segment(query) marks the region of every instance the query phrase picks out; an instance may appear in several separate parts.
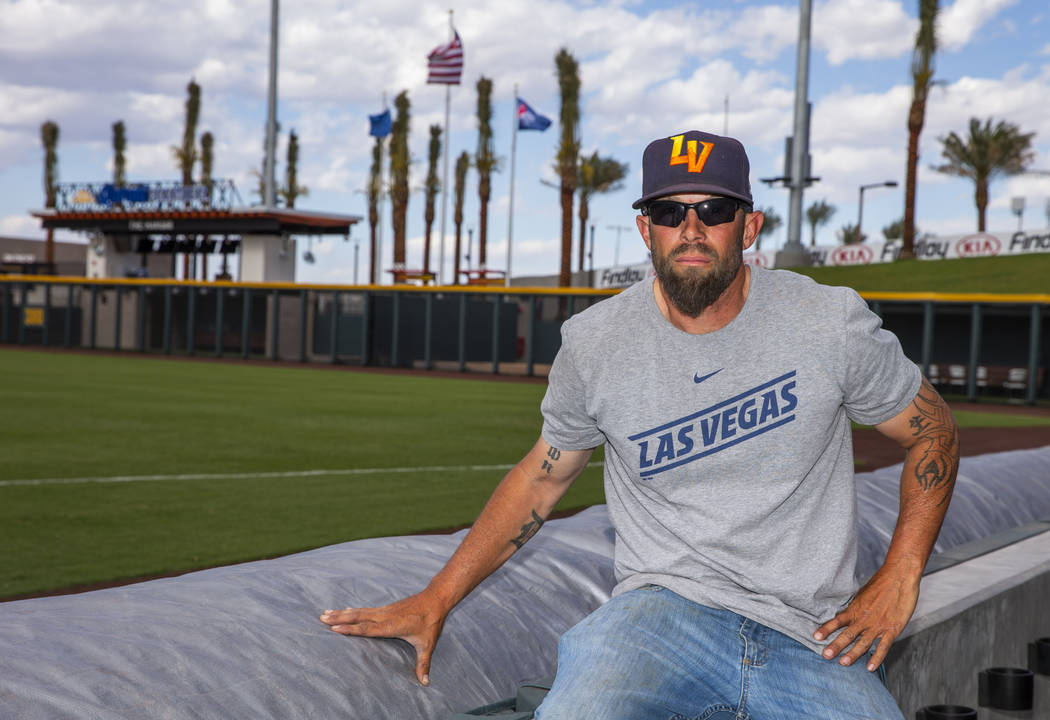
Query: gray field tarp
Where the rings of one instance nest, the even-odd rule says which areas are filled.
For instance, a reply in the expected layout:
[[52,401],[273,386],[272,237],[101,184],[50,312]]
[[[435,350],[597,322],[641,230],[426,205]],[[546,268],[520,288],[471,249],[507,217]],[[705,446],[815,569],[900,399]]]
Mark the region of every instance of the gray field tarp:
[[[1039,449],[1010,451],[962,458],[955,489],[948,512],[933,551],[935,555],[964,544],[992,536],[1013,528],[1050,517],[1050,445]],[[858,546],[857,577],[863,581],[870,577],[882,563],[895,526],[898,512],[901,464],[856,475],[860,528]],[[1047,433],[1050,442],[1050,427]]]
[[[594,507],[570,518],[548,522],[539,534],[451,613],[433,659],[430,688],[419,687],[413,676],[413,650],[401,641],[342,637],[327,630],[316,618],[323,609],[384,604],[421,589],[456,548],[464,533],[360,540],[282,558],[196,572],[178,577],[75,595],[0,603],[0,718],[361,718],[448,718],[451,714],[513,696],[520,683],[554,675],[557,637],[606,599],[614,583],[612,569],[613,534],[604,507]],[[963,459],[958,488],[938,545],[938,551],[1050,515],[1050,447]],[[857,475],[862,516],[860,569],[877,566],[896,520],[898,467]]]

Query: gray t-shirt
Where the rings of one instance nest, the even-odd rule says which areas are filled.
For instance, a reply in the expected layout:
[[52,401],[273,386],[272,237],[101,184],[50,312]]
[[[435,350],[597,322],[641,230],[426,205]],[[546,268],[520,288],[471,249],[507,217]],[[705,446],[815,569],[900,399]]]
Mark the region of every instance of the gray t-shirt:
[[615,532],[616,594],[648,584],[658,584],[700,604],[730,610],[774,628],[818,651],[811,632],[843,608],[855,591],[857,525],[850,420],[873,425],[899,415],[916,395],[922,378],[917,366],[904,356],[899,343],[852,289],[824,286],[796,273],[751,268],[750,290],[742,311],[724,328],[696,336],[679,330],[662,317],[649,278],[569,319],[562,327],[563,344],[553,364],[543,405],[543,438],[554,447],[579,451],[605,443],[605,495]]

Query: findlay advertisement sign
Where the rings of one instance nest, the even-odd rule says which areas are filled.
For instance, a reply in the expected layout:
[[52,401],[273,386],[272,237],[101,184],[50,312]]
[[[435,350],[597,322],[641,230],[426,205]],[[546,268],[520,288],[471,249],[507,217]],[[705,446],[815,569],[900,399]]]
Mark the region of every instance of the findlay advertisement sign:
[[[921,260],[935,260],[978,257],[991,257],[1050,252],[1050,228],[1030,232],[982,233],[948,236],[935,236],[922,239],[915,243],[915,256]],[[835,246],[820,246],[805,248],[814,266],[839,266],[884,263],[896,260],[901,248],[901,241],[885,242],[867,242],[859,244]],[[773,267],[776,251],[745,252],[745,260],[764,267]]]

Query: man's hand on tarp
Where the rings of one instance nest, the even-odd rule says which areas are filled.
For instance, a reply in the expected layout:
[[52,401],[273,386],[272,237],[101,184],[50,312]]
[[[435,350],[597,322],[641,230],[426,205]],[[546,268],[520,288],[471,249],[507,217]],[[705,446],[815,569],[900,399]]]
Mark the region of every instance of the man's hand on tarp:
[[429,672],[432,653],[444,625],[446,614],[439,609],[439,605],[424,591],[384,607],[374,608],[349,608],[340,611],[326,610],[320,617],[321,621],[329,626],[332,631],[345,635],[372,637],[399,638],[411,644],[416,652],[416,676],[421,685],[429,685]]

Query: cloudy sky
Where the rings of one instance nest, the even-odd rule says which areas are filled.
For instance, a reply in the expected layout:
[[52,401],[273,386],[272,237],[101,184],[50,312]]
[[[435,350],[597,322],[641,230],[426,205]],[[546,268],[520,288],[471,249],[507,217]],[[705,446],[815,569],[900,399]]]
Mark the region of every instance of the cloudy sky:
[[[553,58],[563,46],[582,64],[582,147],[630,164],[624,188],[592,201],[596,265],[644,261],[647,255],[633,228],[632,202],[640,193],[640,153],[649,140],[688,129],[728,130],[749,148],[756,202],[787,216],[787,191],[758,181],[782,172],[784,138],[791,133],[798,16],[796,1],[714,0],[710,2],[547,0],[513,3],[460,0],[453,19],[465,45],[464,84],[452,90],[450,158],[476,147],[475,84],[481,74],[494,80],[495,147],[505,166],[493,181],[488,250],[490,267],[504,268],[508,222],[513,88],[537,110],[556,120],[550,131],[518,134],[513,274],[555,274],[560,227],[557,192],[547,186],[558,140],[558,94]],[[0,235],[39,238],[43,233],[28,211],[43,206],[41,124],[49,118],[60,125],[59,170],[61,181],[105,181],[112,175],[111,125],[121,119],[128,129],[128,174],[133,181],[178,179],[169,147],[181,140],[187,82],[194,77],[203,90],[200,132],[211,131],[216,139],[214,176],[233,178],[246,205],[258,202],[251,170],[260,167],[265,120],[270,8],[268,0],[0,0]],[[280,7],[279,176],[290,128],[301,138],[300,180],[310,191],[301,208],[366,216],[364,195],[371,149],[367,117],[403,89],[412,103],[410,150],[414,160],[409,215],[408,265],[422,265],[423,195],[428,125],[444,123],[444,87],[426,84],[426,54],[448,37],[448,4],[406,0],[295,0]],[[813,172],[822,180],[806,191],[805,204],[824,198],[838,209],[831,222],[818,231],[817,243],[833,244],[836,230],[857,220],[859,185],[896,179],[900,187],[865,191],[864,230],[873,237],[902,214],[910,61],[916,26],[916,0],[814,0],[810,84]],[[964,130],[970,117],[1006,119],[1035,134],[1036,169],[1050,169],[1050,11],[1043,0],[941,0],[936,78],[921,143],[917,220],[920,231],[946,235],[976,228],[972,183],[931,171],[940,154],[939,135]],[[1034,174],[1001,179],[992,185],[989,230],[1016,229],[1010,198],[1026,198],[1025,228],[1047,227],[1050,178]],[[317,264],[299,263],[298,280],[353,283],[355,243],[361,242],[359,280],[366,279],[368,221],[356,225],[349,240],[312,241]],[[470,175],[465,215],[477,239],[476,176]],[[383,267],[389,267],[391,247],[387,204]],[[448,220],[447,254],[451,254],[452,222]],[[782,227],[771,244],[784,243]]]

